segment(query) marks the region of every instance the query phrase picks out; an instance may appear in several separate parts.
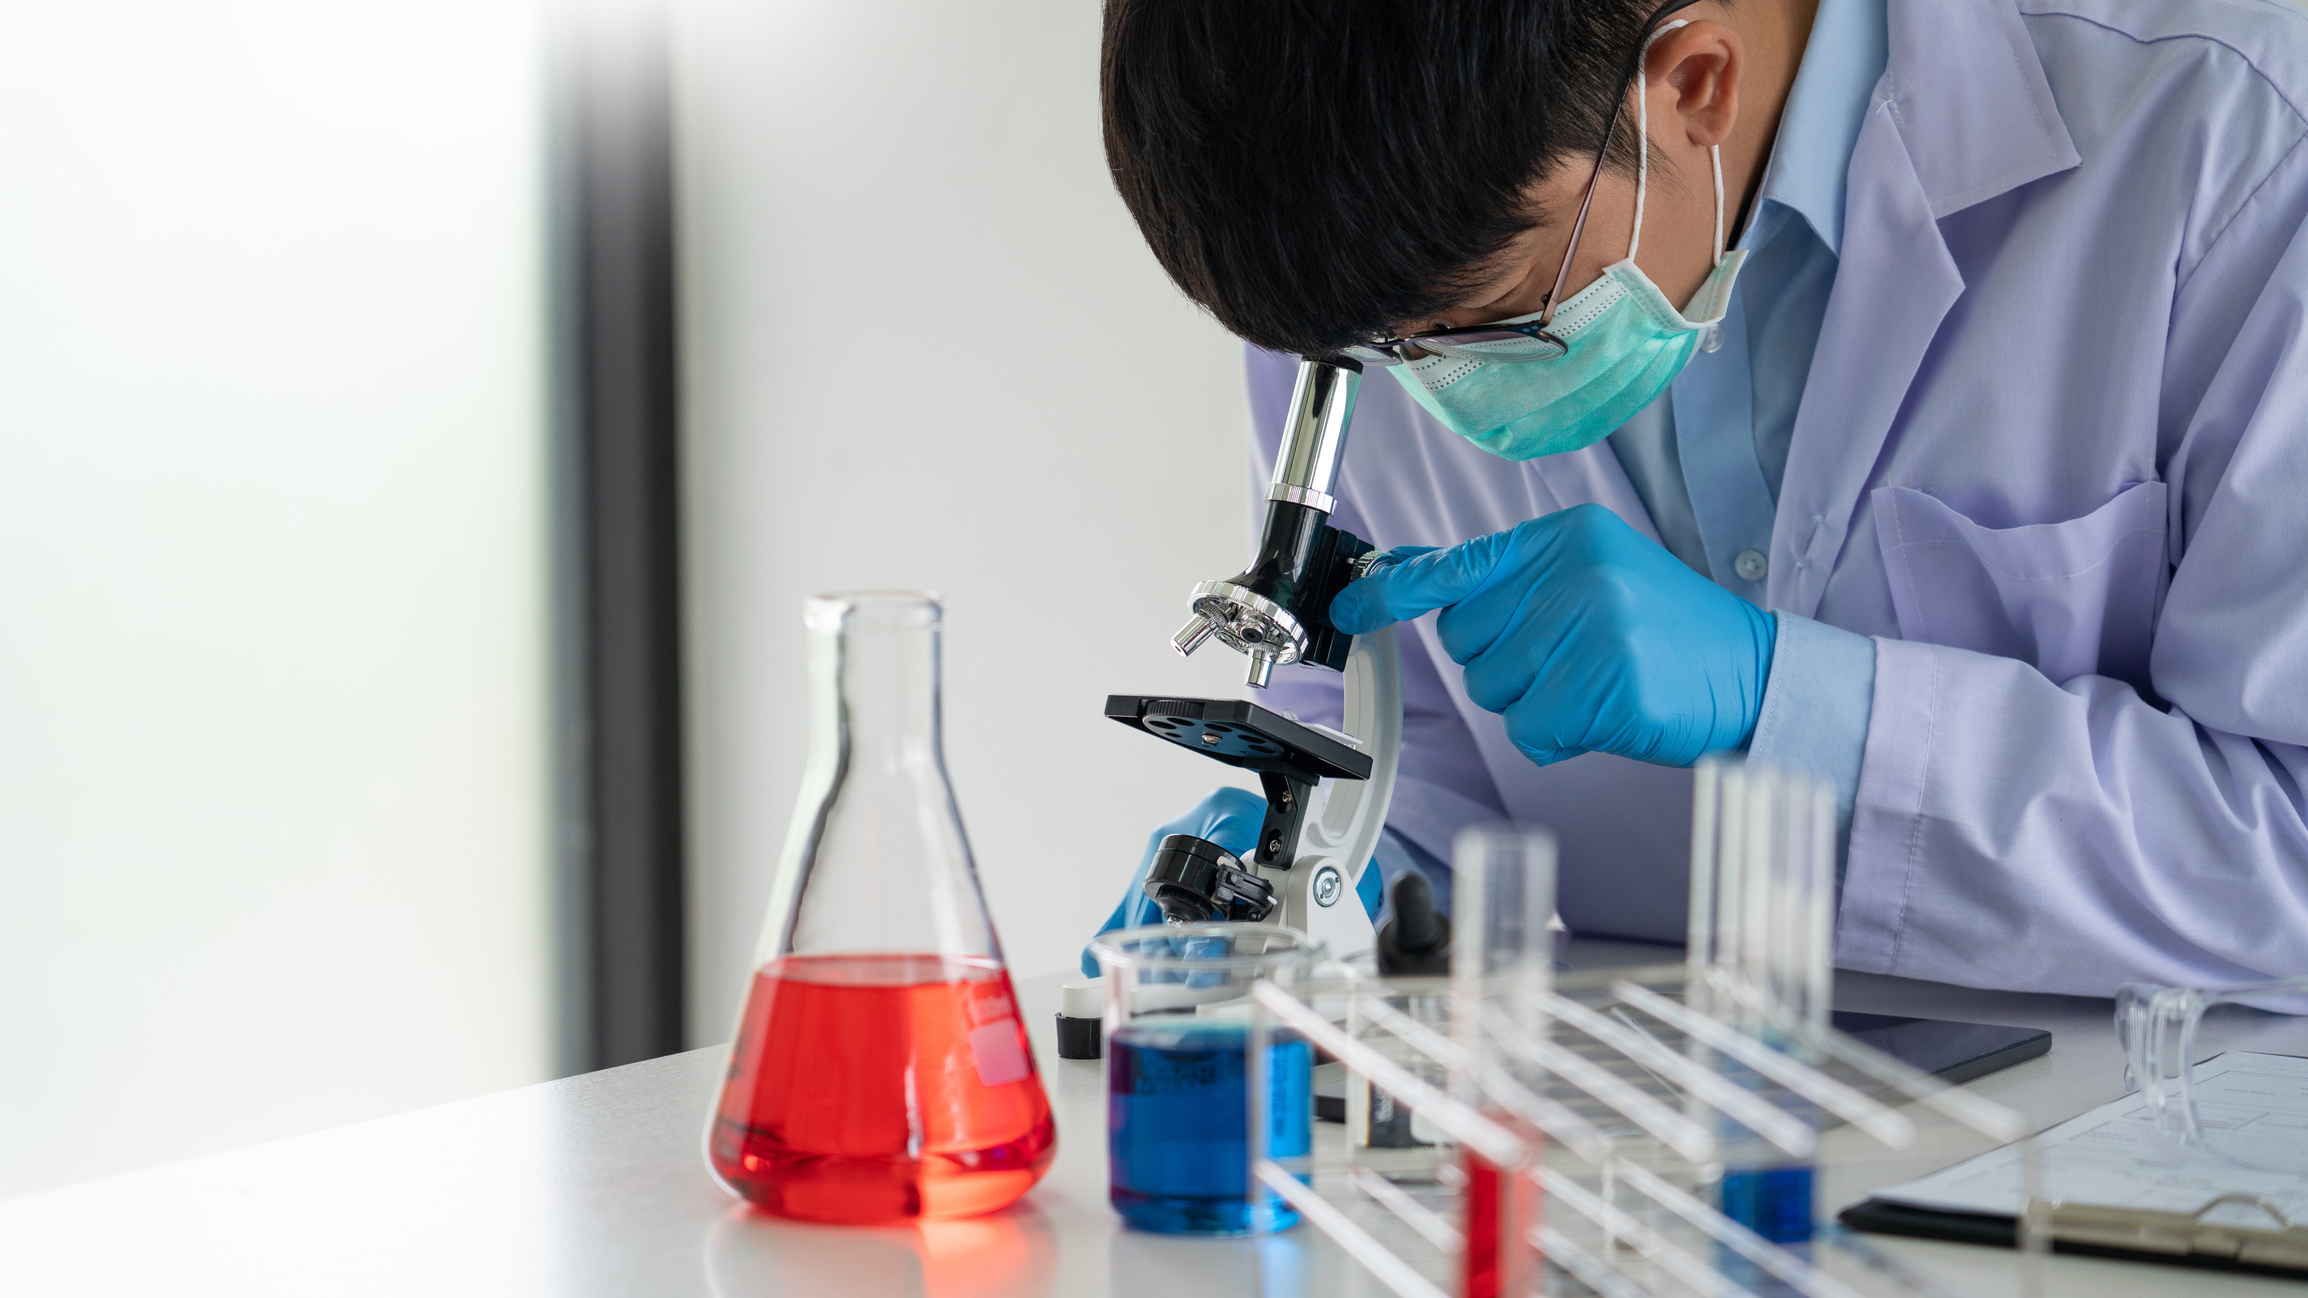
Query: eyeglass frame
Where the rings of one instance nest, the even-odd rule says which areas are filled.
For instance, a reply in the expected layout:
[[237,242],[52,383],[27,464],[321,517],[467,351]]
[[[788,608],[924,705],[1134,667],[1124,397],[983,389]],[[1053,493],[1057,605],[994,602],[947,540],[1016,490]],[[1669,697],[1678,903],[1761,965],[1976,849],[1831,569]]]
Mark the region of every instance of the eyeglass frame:
[[[1554,351],[1527,355],[1485,354],[1477,359],[1502,363],[1527,363],[1557,359],[1568,353],[1569,345],[1549,328],[1561,300],[1620,118],[1634,77],[1640,74],[1642,54],[1659,23],[1673,13],[1695,4],[1698,0],[1667,0],[1644,24],[1605,129],[1568,242],[1553,284],[1543,301],[1539,320],[1521,324],[1497,322],[1374,339],[1342,349],[1344,354],[1366,365],[1408,364],[1431,355],[1456,353],[1429,344],[1441,342],[1447,347],[1505,341],[1509,335],[1550,344]],[[1417,356],[1405,355],[1406,350],[1425,353]]]

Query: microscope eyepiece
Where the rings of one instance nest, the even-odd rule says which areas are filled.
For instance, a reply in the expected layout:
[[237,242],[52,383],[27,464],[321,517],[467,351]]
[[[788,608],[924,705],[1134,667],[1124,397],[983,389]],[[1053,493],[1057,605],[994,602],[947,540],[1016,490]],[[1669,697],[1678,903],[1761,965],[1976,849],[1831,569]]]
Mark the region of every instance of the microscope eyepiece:
[[1267,494],[1267,515],[1251,566],[1228,580],[1200,583],[1190,595],[1193,617],[1173,638],[1174,649],[1188,656],[1214,637],[1248,657],[1247,684],[1264,689],[1275,667],[1302,662],[1339,670],[1351,648],[1350,639],[1332,629],[1325,614],[1332,595],[1354,576],[1348,565],[1372,547],[1328,525],[1361,373],[1360,365],[1344,357],[1308,357],[1302,361]]

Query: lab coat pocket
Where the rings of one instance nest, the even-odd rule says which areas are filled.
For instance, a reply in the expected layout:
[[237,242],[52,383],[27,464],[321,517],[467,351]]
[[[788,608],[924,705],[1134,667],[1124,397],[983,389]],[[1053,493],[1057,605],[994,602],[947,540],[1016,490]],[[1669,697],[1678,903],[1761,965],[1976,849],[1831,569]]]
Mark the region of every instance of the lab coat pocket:
[[2165,547],[2167,487],[2163,482],[2142,482],[2126,489],[2091,513],[2068,521],[2006,528],[1984,527],[1931,495],[1905,487],[1884,487],[1871,492],[1877,529],[1901,636],[1908,640],[1968,649],[2030,662],[2055,682],[2091,673],[2122,679],[2145,691],[2155,621],[2169,576]]

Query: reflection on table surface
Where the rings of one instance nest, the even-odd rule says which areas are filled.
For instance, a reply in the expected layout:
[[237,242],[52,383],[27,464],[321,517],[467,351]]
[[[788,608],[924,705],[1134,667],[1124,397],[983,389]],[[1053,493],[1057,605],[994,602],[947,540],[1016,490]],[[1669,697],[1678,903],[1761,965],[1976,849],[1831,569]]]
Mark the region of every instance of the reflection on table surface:
[[713,1298],[745,1298],[797,1294],[916,1295],[926,1298],[1044,1298],[1055,1293],[1058,1247],[1052,1221],[1030,1200],[984,1216],[895,1227],[842,1227],[780,1222],[734,1203],[706,1235],[705,1273]]

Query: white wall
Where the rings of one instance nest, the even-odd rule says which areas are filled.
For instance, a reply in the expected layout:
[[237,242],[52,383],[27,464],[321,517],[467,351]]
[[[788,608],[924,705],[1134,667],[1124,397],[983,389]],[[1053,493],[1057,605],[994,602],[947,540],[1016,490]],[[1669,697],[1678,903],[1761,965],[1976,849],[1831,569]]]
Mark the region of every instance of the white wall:
[[808,593],[854,586],[927,586],[947,596],[947,754],[999,932],[1020,975],[1066,966],[1118,897],[1150,829],[1232,773],[1101,718],[1106,693],[1139,690],[1221,695],[1239,690],[1242,659],[1220,648],[1183,662],[1167,648],[1192,583],[1236,571],[1246,556],[1243,414],[1238,346],[1173,290],[1140,240],[1105,173],[1097,116],[1098,4],[1081,0],[684,0],[677,55],[682,226],[693,953],[691,1038],[725,1039],[800,776],[807,726],[798,605]]
[[547,1052],[540,228],[539,20],[528,0],[76,0],[0,7],[0,727],[0,1195],[511,1086],[544,1076]]

